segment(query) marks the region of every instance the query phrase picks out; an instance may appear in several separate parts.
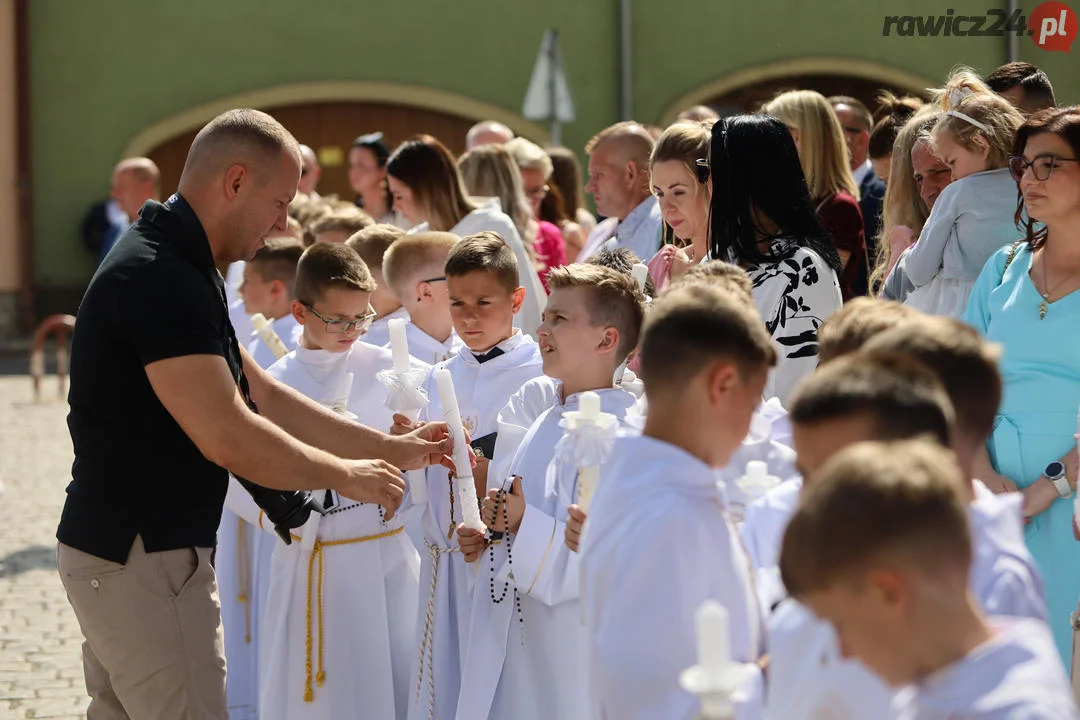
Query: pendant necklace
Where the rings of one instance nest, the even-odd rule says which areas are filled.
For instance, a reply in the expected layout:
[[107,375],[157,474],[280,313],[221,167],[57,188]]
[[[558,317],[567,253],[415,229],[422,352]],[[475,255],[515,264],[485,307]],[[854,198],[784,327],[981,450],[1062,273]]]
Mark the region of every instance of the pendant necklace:
[[1043,247],[1042,256],[1042,273],[1043,287],[1048,289],[1044,291],[1039,291],[1042,299],[1039,305],[1039,312],[1040,320],[1044,319],[1047,313],[1049,301],[1055,290],[1071,278],[1067,276],[1056,284],[1053,288],[1048,288],[1047,283],[1046,257],[1048,253],[1048,245]]

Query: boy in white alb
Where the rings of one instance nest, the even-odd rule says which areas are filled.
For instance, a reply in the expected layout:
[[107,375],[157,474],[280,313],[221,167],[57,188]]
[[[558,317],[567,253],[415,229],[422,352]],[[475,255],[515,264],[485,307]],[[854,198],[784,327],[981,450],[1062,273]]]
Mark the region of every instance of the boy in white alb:
[[[459,491],[470,498],[482,495],[486,489],[488,465],[497,439],[498,417],[510,396],[542,371],[537,342],[512,326],[526,291],[518,285],[518,267],[513,250],[495,233],[486,232],[466,237],[452,247],[441,270],[440,286],[448,297],[453,324],[467,347],[434,369],[444,367],[451,372],[462,420],[471,437],[476,462],[474,487]],[[422,542],[421,596],[417,625],[419,637],[413,651],[415,662],[409,718],[453,719],[458,699],[463,648],[470,608],[469,598],[477,573],[466,565],[458,547],[457,526],[462,520],[458,487],[444,468],[427,469],[427,505],[421,509]],[[399,286],[395,281],[399,250],[413,240],[440,233],[420,233],[397,241],[387,254],[384,269],[392,285]],[[425,417],[435,420],[442,419],[443,412],[433,375],[425,387],[430,401]],[[404,432],[413,426],[402,415],[396,415],[394,432]]]
[[[975,455],[993,426],[1002,386],[993,354],[973,329],[949,318],[914,317],[866,342],[863,352],[831,360],[806,379],[797,392],[792,411],[799,462],[809,484],[826,460],[845,446],[861,440],[896,440],[928,434],[951,446],[966,477],[970,477]],[[873,712],[883,713],[881,684],[866,678],[865,668],[853,669],[859,663],[841,660],[833,632],[795,602],[789,602],[770,622],[770,679],[770,711],[787,712],[790,717],[813,717],[818,708],[843,706],[868,714],[866,703],[856,704],[856,691],[865,690],[878,700]],[[995,496],[978,483],[966,482],[965,487],[974,556],[968,586],[984,612],[1046,621],[1046,611],[1041,579],[1023,539],[1019,496]],[[864,680],[856,683],[851,676],[861,672]],[[955,414],[955,423],[949,428],[948,417]]]
[[[300,242],[290,237],[274,237],[265,239],[264,244],[244,266],[240,291],[247,315],[262,314],[269,322],[274,334],[280,339],[287,352],[296,349],[302,329],[292,314],[293,286],[298,261],[304,249]],[[257,330],[253,330],[247,349],[259,367],[267,368],[279,359],[276,349],[261,336]]]
[[[261,720],[366,716],[402,720],[407,716],[410,671],[415,652],[415,625],[419,567],[418,555],[403,528],[401,516],[386,518],[382,506],[355,502],[327,493],[327,514],[313,517],[295,536],[291,545],[275,544],[262,645]],[[304,328],[299,347],[270,368],[270,375],[292,388],[375,429],[390,430],[393,414],[386,406],[387,389],[375,379],[376,373],[394,366],[389,350],[355,342],[374,318],[369,302],[373,283],[360,257],[348,246],[319,243],[306,250],[298,266],[293,314]]]
[[459,238],[451,233],[439,232],[423,232],[406,236],[395,241],[384,254],[383,275],[387,284],[409,315],[406,331],[410,355],[427,364],[434,365],[455,356],[463,346],[462,340],[456,332],[449,308],[447,276],[444,269],[448,254]]
[[360,337],[360,341],[381,347],[388,346],[390,342],[389,329],[390,320],[399,318],[409,321],[409,314],[387,283],[383,274],[383,262],[386,251],[397,241],[405,236],[405,232],[396,226],[387,224],[378,224],[362,229],[347,239],[346,244],[356,250],[367,266],[376,285],[371,297],[371,304],[376,313],[376,318],[366,333]]
[[[896,302],[865,297],[853,299],[827,318],[818,331],[818,349],[819,365],[824,365],[832,360],[858,350],[873,337],[920,315],[912,309]],[[802,486],[802,478],[787,479],[747,507],[741,534],[756,569],[770,569],[778,566],[780,547],[784,530],[797,505]],[[790,421],[785,416],[784,422],[790,434]],[[770,414],[775,415],[777,408],[774,404]],[[790,439],[781,441],[790,446]]]
[[480,578],[472,598],[472,614],[464,644],[464,660],[456,720],[556,718],[570,720],[589,717],[585,659],[586,638],[578,601],[579,556],[562,543],[568,507],[577,500],[577,469],[569,459],[555,457],[564,432],[563,420],[565,412],[578,410],[582,392],[593,391],[600,397],[600,410],[621,420],[637,401],[632,394],[613,386],[613,373],[637,344],[645,301],[632,277],[594,265],[573,265],[553,269],[548,277],[550,294],[537,335],[545,374],[559,382],[559,401],[533,423],[518,448],[510,469],[513,480],[491,477],[481,514],[491,531],[507,535],[481,555],[485,543],[483,533],[460,526],[458,531],[466,561],[478,563]]
[[1045,623],[1035,619],[986,618],[968,584],[973,550],[967,510],[967,481],[952,452],[930,439],[889,443],[860,442],[846,448],[829,459],[804,490],[802,500],[785,533],[780,565],[784,584],[799,601],[833,625],[847,654],[860,660],[891,687],[913,686],[901,693],[895,708],[902,720],[1075,720],[1078,715],[1061,662]]
[[618,438],[601,478],[592,506],[581,558],[581,595],[588,638],[588,685],[592,698],[592,717],[627,719],[690,718],[698,712],[698,700],[679,686],[679,673],[696,663],[695,611],[705,599],[717,599],[730,613],[731,658],[741,662],[755,662],[761,654],[761,621],[748,563],[735,530],[725,517],[715,471],[725,465],[745,436],[777,353],[758,316],[742,297],[712,286],[693,283],[673,288],[653,303],[646,319],[641,350],[641,372],[650,402],[643,437]]
[[[229,671],[227,690],[231,720],[253,720],[258,717],[259,637],[274,539],[262,536],[228,508],[224,508],[218,534],[218,542],[215,556],[227,663]],[[271,322],[272,332],[279,338],[281,347],[287,352],[296,347],[301,329],[291,315],[292,291],[298,261],[303,250],[302,244],[292,236],[269,237],[249,262],[240,263],[241,278],[238,288],[245,319],[258,312]],[[247,349],[259,366],[266,369],[278,359],[275,349],[257,334],[253,334]]]

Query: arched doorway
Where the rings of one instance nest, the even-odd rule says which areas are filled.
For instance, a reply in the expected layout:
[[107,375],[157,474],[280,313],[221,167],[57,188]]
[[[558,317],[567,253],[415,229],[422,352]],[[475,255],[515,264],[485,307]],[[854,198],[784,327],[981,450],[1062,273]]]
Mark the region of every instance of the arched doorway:
[[502,108],[443,91],[378,83],[313,83],[302,85],[278,87],[230,97],[181,113],[139,133],[125,148],[124,157],[144,155],[154,160],[162,171],[162,192],[167,195],[175,190],[192,140],[203,124],[224,110],[235,107],[256,107],[272,114],[302,142],[312,147],[320,157],[323,173],[318,190],[323,195],[335,194],[344,199],[352,199],[352,193],[347,177],[347,155],[354,139],[359,135],[378,130],[384,133],[387,144],[391,147],[418,133],[428,133],[438,138],[456,155],[464,150],[466,132],[477,120],[490,119],[508,124],[516,133],[543,144],[549,137],[544,128]]
[[724,115],[758,111],[761,105],[782,91],[793,89],[813,89],[826,96],[847,95],[859,99],[873,111],[876,103],[875,98],[879,91],[887,90],[899,95],[913,95],[926,98],[926,89],[935,86],[934,81],[891,67],[853,58],[804,58],[784,61],[748,68],[732,73],[693,90],[674,101],[665,111],[662,118],[664,124],[672,122],[681,111],[698,104],[708,105]]

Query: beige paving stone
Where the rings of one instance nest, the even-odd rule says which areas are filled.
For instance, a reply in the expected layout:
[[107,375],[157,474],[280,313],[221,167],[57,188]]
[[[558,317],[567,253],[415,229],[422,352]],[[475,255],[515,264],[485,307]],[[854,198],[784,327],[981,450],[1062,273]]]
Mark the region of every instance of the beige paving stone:
[[31,382],[28,376],[0,375],[0,479],[4,488],[0,497],[0,719],[51,718],[57,720],[85,719],[86,696],[81,673],[81,634],[55,570],[55,531],[70,476],[72,452],[65,421],[68,407],[56,398],[55,378],[47,378],[43,390],[44,403],[33,404]]

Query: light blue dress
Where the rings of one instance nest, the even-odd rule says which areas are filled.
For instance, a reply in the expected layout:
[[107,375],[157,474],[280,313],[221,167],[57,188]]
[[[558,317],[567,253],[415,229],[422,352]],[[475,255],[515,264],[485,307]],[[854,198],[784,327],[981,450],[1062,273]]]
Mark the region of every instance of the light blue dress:
[[[1010,247],[1003,248],[990,258],[975,284],[963,319],[1004,349],[999,365],[1004,383],[1003,399],[988,446],[991,461],[997,472],[1013,480],[1022,489],[1039,479],[1048,463],[1063,457],[1075,444],[1080,385],[1080,290],[1050,304],[1044,320],[1039,315],[1040,295],[1030,278],[1033,254],[1025,242],[1006,269]],[[1049,509],[1032,519],[1025,531],[1027,544],[1043,575],[1051,627],[1059,651],[1067,667],[1071,661],[1072,632],[1069,617],[1080,597],[1080,544],[1072,534],[1072,500],[1058,499]]]

